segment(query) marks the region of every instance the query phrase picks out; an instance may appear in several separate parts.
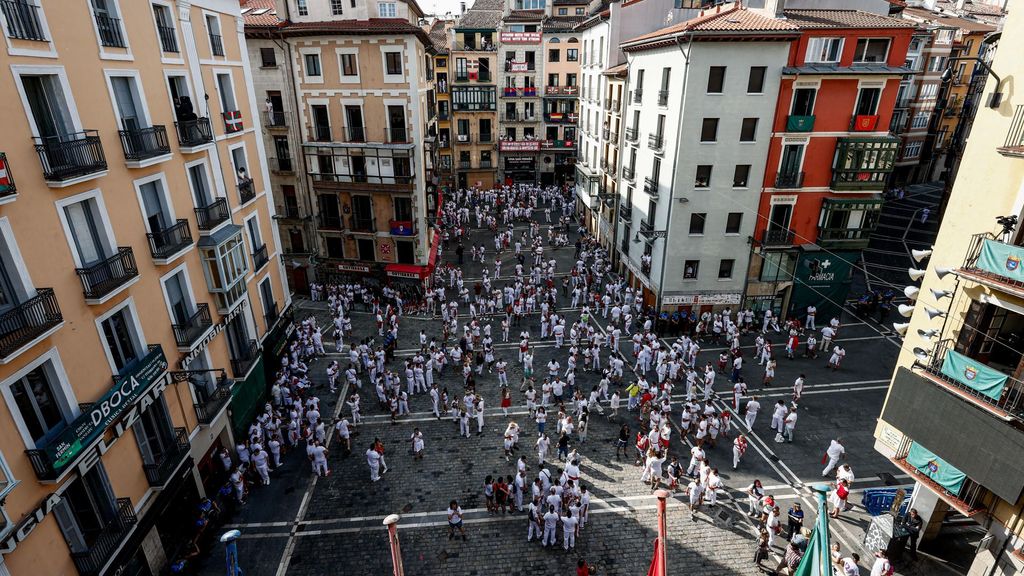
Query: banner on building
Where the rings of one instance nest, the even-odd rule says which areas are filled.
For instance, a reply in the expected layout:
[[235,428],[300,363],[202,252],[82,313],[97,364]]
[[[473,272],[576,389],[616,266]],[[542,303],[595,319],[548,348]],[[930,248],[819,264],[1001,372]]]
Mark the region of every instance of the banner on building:
[[813,304],[817,309],[817,317],[821,325],[834,317],[839,317],[843,305],[848,295],[852,271],[860,255],[860,251],[844,252],[805,252],[800,255],[794,274],[793,292],[790,301],[789,311],[786,315],[803,320],[807,307]]
[[500,35],[500,42],[504,44],[535,44],[540,42],[541,38],[541,32],[502,32]]
[[529,71],[529,66],[527,62],[507,61],[506,63],[508,72],[525,72]]
[[231,111],[227,112],[223,112],[222,114],[225,124],[225,133],[236,133],[243,130],[243,123],[240,111]]
[[1000,399],[1004,387],[1007,381],[1008,376],[977,361],[952,350],[948,350],[945,355],[941,369],[942,373],[983,394],[996,400]]
[[389,221],[390,232],[392,235],[403,236],[413,236],[415,231],[412,221],[394,220]]
[[1024,281],[1024,267],[1021,262],[1024,258],[1024,248],[1006,244],[989,239],[985,239],[982,244],[981,251],[977,263],[979,269],[1004,277],[1019,281]]
[[905,461],[929,478],[950,491],[953,495],[958,496],[966,479],[965,474],[916,442],[912,442]]
[[503,140],[499,142],[499,150],[503,152],[535,152],[540,150],[541,145],[541,141],[511,141]]

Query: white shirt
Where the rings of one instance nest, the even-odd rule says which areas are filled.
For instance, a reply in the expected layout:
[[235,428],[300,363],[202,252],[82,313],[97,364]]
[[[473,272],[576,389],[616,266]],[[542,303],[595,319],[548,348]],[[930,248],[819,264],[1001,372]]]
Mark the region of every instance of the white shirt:
[[839,459],[843,455],[845,451],[843,445],[836,441],[837,440],[832,440],[826,452],[829,458],[834,459]]

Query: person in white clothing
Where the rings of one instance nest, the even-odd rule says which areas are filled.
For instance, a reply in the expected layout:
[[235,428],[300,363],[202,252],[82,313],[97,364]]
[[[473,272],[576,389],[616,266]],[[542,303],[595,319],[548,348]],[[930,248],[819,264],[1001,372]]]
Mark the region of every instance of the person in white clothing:
[[546,547],[555,545],[556,539],[556,533],[557,527],[560,517],[556,510],[554,504],[548,507],[548,512],[543,515],[543,521],[544,529],[542,539],[542,544]]
[[370,470],[370,478],[372,482],[376,482],[380,480],[380,467],[381,455],[372,447],[366,451],[367,462]]
[[746,408],[745,421],[748,429],[753,430],[753,426],[758,412],[760,408],[760,404],[757,399],[757,396],[753,396],[746,404]]
[[826,455],[828,462],[822,473],[822,477],[827,477],[832,470],[835,469],[841,459],[845,458],[845,449],[840,439],[833,439],[826,451]]

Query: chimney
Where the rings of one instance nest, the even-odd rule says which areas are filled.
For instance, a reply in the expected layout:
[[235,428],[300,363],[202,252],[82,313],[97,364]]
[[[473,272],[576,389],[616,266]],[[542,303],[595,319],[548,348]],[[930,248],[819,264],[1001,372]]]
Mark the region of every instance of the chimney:
[[[756,9],[755,7],[754,10],[768,17],[775,18],[784,18],[785,0],[764,0]],[[748,4],[748,7],[753,7]]]
[[467,2],[464,1],[460,2],[460,17],[464,16],[466,11],[466,3]]
[[964,11],[964,7],[966,0],[957,0],[956,5],[956,9],[957,13],[962,14]]

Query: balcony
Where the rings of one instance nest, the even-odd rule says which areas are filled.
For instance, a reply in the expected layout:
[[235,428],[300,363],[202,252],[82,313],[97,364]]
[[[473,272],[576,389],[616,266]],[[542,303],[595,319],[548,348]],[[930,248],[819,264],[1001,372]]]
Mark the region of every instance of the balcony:
[[0,202],[8,198],[13,199],[17,192],[16,184],[13,177],[9,160],[5,152],[0,152],[0,168],[4,175],[0,184]]
[[482,144],[488,144],[494,142],[494,137],[493,133],[487,132],[478,134],[478,142]]
[[193,404],[198,422],[202,425],[209,426],[221,412],[231,399],[231,389],[234,382],[224,377],[220,381],[212,393],[204,393],[206,388],[193,384],[197,393],[197,398],[201,398],[199,402]]
[[658,95],[658,106],[665,107],[668,105],[669,94],[669,90],[659,90]]
[[622,169],[622,178],[627,181],[632,182],[635,180],[635,173],[634,169],[630,167],[624,166]]
[[219,198],[208,205],[200,208],[196,208],[195,212],[197,219],[197,224],[200,231],[209,231],[214,229],[229,218],[229,213],[226,198]]
[[639,234],[647,239],[651,239],[655,235],[655,231],[653,223],[646,219],[640,221],[639,226]]
[[253,179],[246,177],[237,183],[237,188],[240,200],[239,206],[246,204],[256,197],[255,184]]
[[152,258],[159,264],[165,264],[176,254],[192,245],[193,241],[188,220],[179,218],[174,224],[162,230],[145,234],[150,247]]
[[253,252],[252,256],[254,265],[253,272],[255,273],[260,271],[269,261],[267,245],[264,243]]
[[827,228],[819,227],[817,242],[821,247],[828,249],[863,249],[867,247],[872,233],[875,229],[859,228]]
[[538,95],[536,87],[524,87],[520,88],[510,87],[505,87],[501,96],[509,98],[524,97],[537,97]]
[[269,128],[287,128],[287,114],[283,111],[278,111],[264,111],[264,117],[265,125]]
[[0,0],[0,6],[6,22],[8,36],[13,39],[40,41],[47,41],[39,15],[40,6],[21,0]]
[[889,175],[894,168],[900,141],[899,137],[885,136],[883,137],[842,137],[837,139],[836,158],[831,187],[836,190],[876,190],[881,191],[884,187]]
[[259,343],[255,340],[250,340],[245,348],[239,351],[237,356],[232,358],[230,362],[231,364],[232,372],[237,379],[243,379],[247,376],[249,371],[255,363],[259,356]]
[[171,154],[165,127],[161,125],[156,125],[150,127],[131,130],[120,130],[119,134],[126,161],[130,167],[144,167],[153,163],[145,161]]
[[648,145],[649,149],[659,152],[663,150],[664,146],[664,140],[663,135],[659,134],[650,134],[648,140]]
[[659,182],[656,180],[648,177],[644,179],[644,192],[652,196],[657,197],[659,194]]
[[779,189],[797,189],[803,187],[804,172],[780,172],[776,175],[774,188]]
[[398,128],[390,128],[386,130],[386,142],[396,144],[410,143],[408,131],[405,127],[400,127]]
[[119,247],[113,256],[84,268],[77,268],[76,273],[80,278],[87,303],[97,303],[138,276],[138,270],[131,247]]
[[458,161],[458,165],[457,165],[459,169],[466,170],[471,169],[471,162],[469,161]]
[[188,455],[190,451],[190,444],[187,430],[183,428],[174,428],[174,441],[165,454],[161,455],[158,461],[151,464],[144,464],[143,469],[150,486],[159,488],[164,486]]
[[938,495],[954,509],[965,516],[970,518],[986,513],[988,508],[987,502],[991,497],[991,493],[980,484],[966,477],[960,488],[954,492],[940,484],[924,473],[916,466],[907,460],[912,442],[906,441],[906,448],[901,448],[892,460],[895,465],[910,475],[911,479],[924,485],[930,490]]
[[637,104],[643,103],[642,102],[642,97],[643,93],[642,89],[638,88],[633,91],[633,102]]
[[372,233],[376,231],[375,219],[372,217],[360,217],[353,215],[350,219],[351,230],[355,232]]
[[579,93],[579,86],[545,86],[544,93],[545,97],[576,97]]
[[[363,143],[367,141],[365,127],[361,126],[349,126],[344,129],[345,137],[345,141],[351,143]],[[330,141],[331,137],[329,134],[329,127],[325,126],[317,126],[315,132],[317,141]],[[320,140],[323,136],[327,140]]]
[[604,128],[601,133],[602,137],[603,140],[608,141],[610,138],[611,132],[609,128]]
[[100,38],[101,43],[103,47],[126,48],[126,44],[123,37],[120,19],[111,17],[100,13],[94,13],[95,22]]
[[813,131],[815,120],[815,115],[790,115],[787,117],[786,128],[786,132],[809,132]]
[[1024,422],[1024,382],[1011,376],[1014,370],[1006,371],[992,367],[982,361],[967,356],[956,351],[952,340],[943,340],[935,344],[926,362],[917,361],[915,365],[923,369],[927,378],[946,389],[956,396],[998,416],[1003,419]]
[[322,230],[328,230],[339,231],[343,230],[343,219],[339,216],[335,216],[320,214],[318,221],[318,228]]
[[221,35],[210,33],[212,34],[208,34],[211,48],[211,52],[213,56],[219,56],[223,57],[225,54]]
[[876,130],[877,128],[880,117],[879,115],[852,115],[849,128],[851,132],[871,132]]
[[762,232],[762,237],[761,241],[762,245],[768,247],[791,246],[793,245],[795,234],[793,230],[771,226]]
[[625,131],[625,141],[632,143],[636,143],[638,139],[639,135],[639,130],[634,127],[628,127]]
[[85,551],[71,553],[71,557],[80,576],[98,576],[103,568],[123,542],[133,526],[138,523],[131,500],[127,498],[118,498],[116,502],[116,515],[95,533],[90,544]]
[[63,187],[91,175],[106,171],[107,164],[100,139],[96,130],[86,130],[61,137],[34,137],[36,151],[41,161],[44,177],[48,185]]
[[544,113],[545,122],[557,124],[575,124],[577,121],[577,113],[556,112]]
[[172,328],[179,351],[188,352],[199,340],[212,325],[208,303],[200,303],[196,305],[196,310],[184,323],[178,324],[172,324]]
[[910,106],[913,101],[911,98],[904,98],[897,101],[894,106],[894,109],[899,110],[906,109],[910,108]]
[[213,134],[210,122],[208,117],[200,117],[194,119],[175,122],[175,126],[178,136],[178,142],[182,152],[187,153],[197,152],[197,148],[213,142]]
[[1024,281],[1020,277],[1021,262],[1024,261],[1024,247],[1006,243],[987,233],[973,235],[962,266],[956,270],[960,277],[982,284],[999,291],[1015,295],[1019,298],[1024,298]]
[[19,350],[58,326],[63,322],[62,314],[52,288],[39,288],[35,296],[0,314],[0,363],[7,363]]
[[576,146],[575,140],[545,140],[540,142],[540,148],[546,150],[550,149],[557,150],[574,150]]
[[278,174],[291,174],[295,172],[292,158],[288,157],[284,157],[278,158],[272,157],[268,159],[269,161],[271,171]]
[[627,223],[632,222],[632,206],[624,204],[621,204],[618,209],[618,218],[623,221]]
[[619,104],[619,100],[615,99],[610,99],[606,100],[607,105],[606,109],[616,113],[620,112]]
[[227,111],[222,113],[222,117],[224,124],[224,131],[226,135],[241,133],[244,129],[244,125],[241,112],[237,110]]
[[158,24],[157,27],[161,45],[163,52],[170,53],[179,53],[179,50],[175,30],[173,27]]
[[1010,157],[1024,158],[1024,104],[1016,106],[1003,146],[997,148],[998,153]]

